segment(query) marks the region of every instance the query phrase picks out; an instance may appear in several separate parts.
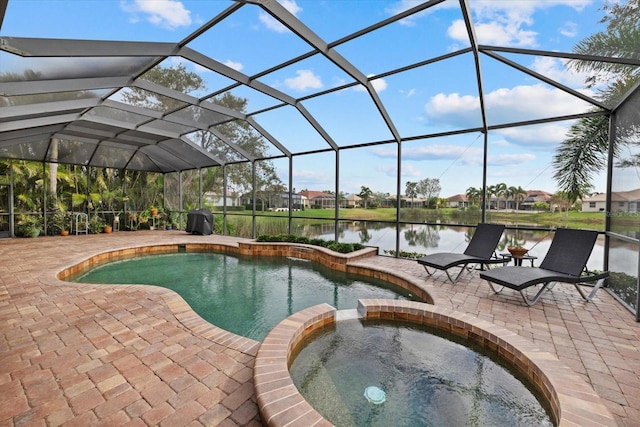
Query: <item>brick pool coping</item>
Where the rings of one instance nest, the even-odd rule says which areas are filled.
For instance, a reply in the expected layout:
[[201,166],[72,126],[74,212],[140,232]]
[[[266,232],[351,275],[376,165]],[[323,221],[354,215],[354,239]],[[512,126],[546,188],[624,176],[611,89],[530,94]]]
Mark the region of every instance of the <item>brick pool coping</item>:
[[[449,309],[412,301],[369,299],[359,301],[357,312],[359,317],[374,319],[402,320],[438,328],[474,342],[496,353],[528,379],[549,404],[557,426],[613,426],[617,425],[612,415],[596,393],[587,383],[550,353],[543,351],[521,336],[474,316]],[[307,427],[333,425],[307,403],[298,391],[291,378],[288,369],[297,346],[308,336],[317,330],[336,321],[339,311],[327,304],[321,304],[296,313],[279,323],[267,336],[259,347],[254,366],[254,387],[262,420],[269,426]]]

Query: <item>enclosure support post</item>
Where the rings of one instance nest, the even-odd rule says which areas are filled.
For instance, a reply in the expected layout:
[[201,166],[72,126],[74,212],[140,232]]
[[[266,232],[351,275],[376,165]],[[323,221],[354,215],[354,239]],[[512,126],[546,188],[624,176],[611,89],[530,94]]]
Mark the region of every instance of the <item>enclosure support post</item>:
[[340,158],[340,154],[339,150],[335,150],[336,157],[335,176],[335,181],[334,214],[334,240],[338,243],[339,235],[339,191],[340,185],[339,174]]
[[43,160],[42,164],[43,192],[42,194],[44,203],[42,204],[43,226],[43,232],[46,236],[48,228],[48,224],[47,205],[48,207],[47,198],[47,185],[48,181],[46,175],[46,164]]
[[401,160],[402,150],[402,142],[398,140],[397,147],[397,163],[396,186],[396,219],[395,242],[395,256],[397,259],[400,255],[400,229],[401,195],[402,188],[401,185],[401,170],[402,164]]
[[[612,197],[611,199],[613,188],[612,182],[614,162],[614,146],[616,138],[616,123],[617,115],[614,110],[609,116],[609,126],[608,157],[606,187],[605,216],[605,241],[603,270],[608,272],[609,262],[609,245],[610,243],[609,234],[611,227]],[[636,316],[638,316],[638,312],[636,310]]]
[[[182,180],[182,171],[180,171],[178,175],[178,196],[179,200],[180,222],[180,229],[184,229],[182,225],[183,225],[183,221],[184,215],[183,211],[184,207],[183,201]],[[186,220],[185,222],[185,229],[186,227]]]
[[292,222],[293,222],[292,218],[293,214],[293,208],[293,162],[291,154],[288,158],[289,162],[288,181],[289,195],[288,193],[289,199],[289,203],[288,226],[288,234],[293,234],[293,226]]
[[255,160],[251,160],[252,172],[252,238],[256,239],[256,187],[257,183],[256,174],[256,165]]
[[486,212],[487,202],[491,203],[490,200],[487,200],[487,161],[488,157],[487,153],[488,147],[488,132],[484,132],[483,165],[482,188],[481,218],[481,222],[486,222]]
[[227,177],[226,164],[222,165],[223,183],[223,189],[222,193],[223,197],[223,235],[227,235]]
[[203,210],[203,177],[203,173],[201,168],[198,169],[199,179],[199,208]]

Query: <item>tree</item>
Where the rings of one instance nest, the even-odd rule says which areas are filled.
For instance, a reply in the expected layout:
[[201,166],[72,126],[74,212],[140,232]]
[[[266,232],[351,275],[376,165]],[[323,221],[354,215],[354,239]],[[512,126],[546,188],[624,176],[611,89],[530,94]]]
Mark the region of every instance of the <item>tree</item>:
[[359,194],[358,195],[362,200],[364,203],[364,207],[366,210],[368,201],[370,199],[373,194],[372,190],[368,187],[364,186],[361,186],[361,190]]
[[423,195],[427,203],[427,207],[430,207],[430,202],[433,197],[438,197],[441,190],[440,182],[438,178],[425,178],[418,183],[417,190],[419,194]]
[[507,191],[509,195],[508,197],[512,197],[516,204],[516,211],[519,210],[519,205],[526,197],[527,193],[528,192],[521,187],[521,186],[516,187],[514,186],[510,186]]
[[[233,192],[243,194],[253,190],[253,165],[255,165],[256,183],[256,191],[269,187],[276,187],[284,185],[277,175],[276,170],[271,161],[258,161],[253,164],[234,147],[236,147],[256,158],[265,157],[268,147],[263,137],[253,129],[248,122],[240,120],[231,120],[215,126],[217,135],[209,131],[202,130],[186,135],[190,140],[224,161],[234,164],[227,168],[227,186]],[[185,94],[206,89],[205,81],[197,74],[188,71],[182,63],[168,68],[156,67],[145,74],[144,78],[154,83]],[[135,87],[122,95],[125,101],[134,105],[166,113],[182,108],[184,104],[178,100],[159,95]],[[217,105],[242,113],[246,112],[248,100],[226,92],[207,101]],[[216,172],[206,175],[206,181],[202,183],[205,188],[221,188],[223,178],[221,168],[215,168]],[[182,187],[187,191],[197,191],[197,186],[191,184],[199,175],[193,174],[186,177]],[[197,122],[201,119],[195,111],[192,119]],[[185,194],[187,200],[189,195]]]
[[505,210],[506,208],[506,195],[508,187],[505,183],[500,183],[495,185],[495,195],[498,197],[497,204],[496,208],[499,209],[500,207],[500,198],[503,197],[505,198]]
[[468,200],[471,205],[475,205],[479,204],[479,203],[482,198],[482,189],[481,189],[474,187],[469,187],[466,191],[466,196]]
[[[555,171],[554,175],[560,191],[564,192],[572,203],[585,195],[584,190],[592,187],[593,177],[605,167],[608,153],[608,118],[600,116],[580,119],[570,130],[567,139],[562,142],[554,157],[553,164]],[[575,46],[574,51],[579,54],[609,56],[634,59],[640,59],[640,0],[629,0],[625,3],[613,2],[606,2],[602,9],[605,15],[600,22],[607,24],[607,28],[582,40]],[[568,66],[578,72],[589,73],[585,82],[588,88],[604,83],[608,85],[599,90],[598,98],[609,105],[613,105],[640,80],[640,67],[610,62],[600,62],[574,59],[568,62]],[[614,146],[615,157],[620,147]]]
[[608,128],[608,118],[600,116],[581,119],[570,128],[567,139],[560,145],[554,156],[553,163],[555,170],[554,177],[560,189],[567,197],[572,205],[577,199],[583,198],[592,185],[593,178],[598,172],[606,167],[609,141]]
[[[206,86],[203,79],[197,74],[192,72],[188,72],[184,64],[179,64],[166,68],[158,66],[150,70],[144,75],[144,79],[167,88],[173,90],[186,94],[199,90],[205,90]],[[165,113],[173,111],[184,106],[183,102],[179,100],[156,94],[152,92],[133,87],[129,91],[125,91],[122,95],[123,100],[130,104]]]
[[486,207],[490,209],[491,205],[491,196],[496,195],[497,189],[496,185],[491,185],[487,187],[486,192]]
[[551,202],[554,205],[558,206],[561,212],[564,210],[568,216],[569,209],[573,206],[566,192],[558,191],[552,195]]
[[405,196],[411,198],[411,207],[413,207],[413,203],[414,199],[418,194],[418,183],[416,182],[407,181],[406,183],[405,192]]
[[373,202],[377,208],[383,205],[384,201],[392,197],[390,195],[389,193],[377,192],[373,193]]

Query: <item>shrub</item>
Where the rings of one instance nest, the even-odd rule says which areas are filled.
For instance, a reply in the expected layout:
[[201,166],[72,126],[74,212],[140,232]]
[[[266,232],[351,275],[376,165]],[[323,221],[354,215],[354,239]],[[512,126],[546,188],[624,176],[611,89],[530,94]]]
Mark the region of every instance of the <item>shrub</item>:
[[349,253],[354,251],[354,249],[353,244],[349,243],[341,243],[335,242],[331,244],[327,247],[327,248],[335,252],[344,253]]
[[[400,251],[398,255],[398,257],[402,258],[417,259],[422,257],[426,255],[425,254],[416,252]],[[396,255],[396,251],[394,250],[384,250],[384,253],[389,255],[394,256]]]
[[333,240],[328,241],[317,238],[310,239],[304,236],[299,236],[286,234],[272,235],[263,234],[258,236],[256,239],[257,242],[284,242],[306,244],[311,244],[309,245],[324,247],[339,253],[348,253],[365,248],[365,246],[359,243],[340,243]]
[[325,240],[317,238],[314,238],[309,240],[309,244],[316,246],[324,246],[326,242]]

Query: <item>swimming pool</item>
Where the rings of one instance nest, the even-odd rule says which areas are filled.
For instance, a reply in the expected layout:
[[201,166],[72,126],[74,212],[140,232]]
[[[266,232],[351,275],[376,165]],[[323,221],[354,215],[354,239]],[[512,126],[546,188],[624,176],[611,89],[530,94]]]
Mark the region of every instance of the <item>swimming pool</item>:
[[161,286],[175,291],[203,318],[214,325],[239,335],[261,341],[273,327],[288,316],[307,307],[322,303],[327,303],[339,309],[356,308],[358,299],[367,298],[403,299],[417,300],[408,291],[383,281],[333,270],[318,263],[296,258],[264,256],[257,257],[211,252],[187,252],[139,256],[102,265],[71,278],[73,282],[111,284],[144,284]]

